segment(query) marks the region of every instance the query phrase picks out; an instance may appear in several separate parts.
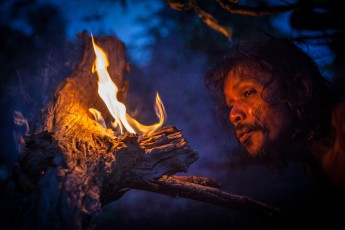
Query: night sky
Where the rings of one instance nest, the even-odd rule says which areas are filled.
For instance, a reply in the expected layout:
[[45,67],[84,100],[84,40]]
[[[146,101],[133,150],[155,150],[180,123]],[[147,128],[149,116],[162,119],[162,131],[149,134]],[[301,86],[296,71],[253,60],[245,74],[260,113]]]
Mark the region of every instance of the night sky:
[[[0,1],[0,12],[3,16],[2,22],[2,44],[12,49],[2,48],[1,63],[2,68],[1,85],[1,149],[0,181],[5,181],[9,175],[12,165],[19,155],[18,142],[26,129],[22,126],[15,126],[13,122],[13,111],[21,111],[29,122],[37,117],[38,111],[45,103],[58,84],[72,71],[81,52],[81,42],[74,36],[85,29],[94,35],[114,35],[124,42],[127,49],[128,59],[132,66],[132,71],[127,76],[129,80],[128,104],[131,110],[141,111],[144,116],[137,118],[147,122],[155,118],[153,107],[155,93],[159,92],[167,112],[167,125],[174,125],[182,130],[189,143],[199,154],[199,158],[184,175],[196,175],[214,178],[220,182],[224,191],[250,197],[275,206],[293,209],[298,206],[299,211],[312,207],[322,210],[329,209],[326,198],[318,199],[326,196],[314,180],[305,175],[304,168],[301,163],[291,162],[282,170],[271,169],[259,164],[245,165],[240,164],[234,151],[238,147],[237,142],[229,137],[214,116],[214,102],[211,94],[204,85],[203,76],[213,62],[206,53],[186,45],[187,32],[184,36],[172,34],[165,28],[160,28],[161,40],[155,40],[144,31],[159,24],[160,19],[153,14],[165,5],[165,1],[126,1],[126,6],[121,5],[121,1],[94,1],[90,0],[64,1],[53,0],[27,1],[4,1]],[[222,229],[271,228],[273,223],[268,220],[209,204],[182,198],[175,198],[142,191],[130,191],[117,201],[108,205],[101,211],[102,229],[115,229],[114,226],[124,227],[118,229],[148,229],[159,228],[172,229],[188,225],[201,228],[206,227],[218,227]],[[320,65],[326,66],[334,60],[334,55],[330,49],[310,43],[306,49]],[[294,34],[297,32],[289,27],[289,14],[284,14],[273,19],[272,25],[283,34]],[[223,42],[227,40],[205,26],[201,31],[217,36]],[[37,23],[37,28],[32,26],[34,20],[46,20],[49,26]],[[332,79],[334,73],[326,68],[325,77]],[[314,213],[304,216],[307,220],[318,216]],[[148,17],[145,23],[138,21],[138,17]],[[333,221],[333,217],[318,213],[328,220]],[[183,14],[183,12],[170,10],[170,14]],[[47,6],[40,11],[36,11],[34,7]],[[28,23],[30,11],[35,13]],[[22,9],[12,8],[14,2]]]

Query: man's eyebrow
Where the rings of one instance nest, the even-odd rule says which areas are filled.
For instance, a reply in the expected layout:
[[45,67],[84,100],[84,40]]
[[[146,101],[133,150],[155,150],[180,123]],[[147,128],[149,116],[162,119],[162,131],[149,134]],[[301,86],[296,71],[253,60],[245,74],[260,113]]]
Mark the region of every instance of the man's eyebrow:
[[238,88],[239,86],[239,85],[244,81],[240,80],[238,81],[233,85],[232,89],[234,90]]
[[245,77],[247,78],[242,78],[237,81],[233,86],[232,89],[234,90],[238,89],[240,85],[246,83],[250,83],[255,82],[252,80],[256,78],[249,77]]

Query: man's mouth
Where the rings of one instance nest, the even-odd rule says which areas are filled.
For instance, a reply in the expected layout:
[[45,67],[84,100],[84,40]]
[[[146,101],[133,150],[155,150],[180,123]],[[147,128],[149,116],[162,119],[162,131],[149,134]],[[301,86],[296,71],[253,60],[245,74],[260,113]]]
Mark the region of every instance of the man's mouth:
[[247,141],[255,130],[257,130],[257,128],[256,127],[251,125],[244,124],[242,125],[237,126],[235,132],[236,136],[240,143],[243,143]]
[[248,131],[250,132],[239,132],[241,133],[237,134],[237,137],[241,144],[242,143],[243,143],[249,138],[253,131]]

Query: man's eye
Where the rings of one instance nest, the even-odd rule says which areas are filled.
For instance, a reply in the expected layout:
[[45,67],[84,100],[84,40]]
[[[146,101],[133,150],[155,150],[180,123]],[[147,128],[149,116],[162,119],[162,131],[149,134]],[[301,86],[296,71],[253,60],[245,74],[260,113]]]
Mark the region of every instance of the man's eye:
[[248,90],[244,92],[244,96],[247,97],[256,92],[255,91],[254,89],[249,89],[251,90]]

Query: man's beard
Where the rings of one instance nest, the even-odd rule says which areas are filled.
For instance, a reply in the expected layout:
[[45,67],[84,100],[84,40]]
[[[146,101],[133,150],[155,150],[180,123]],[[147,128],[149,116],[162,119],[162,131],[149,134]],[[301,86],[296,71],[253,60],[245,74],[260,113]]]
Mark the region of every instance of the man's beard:
[[[287,161],[291,155],[295,155],[290,151],[294,151],[291,147],[291,139],[283,138],[279,142],[267,144],[264,145],[254,153],[250,154],[247,150],[245,146],[249,146],[253,144],[251,138],[248,138],[242,145],[238,140],[238,148],[235,150],[238,154],[240,161],[241,165],[260,164],[264,165],[270,168],[274,168],[279,169],[285,168],[287,165]],[[247,132],[257,131],[266,132],[263,128],[257,125],[247,124],[243,124],[236,127],[235,133],[237,129],[238,130],[244,130]]]
[[239,144],[237,149],[235,149],[236,153],[238,156],[240,165],[246,167],[252,165],[258,164],[263,165],[269,168],[280,170],[281,170],[287,166],[287,159],[286,154],[284,154],[280,152],[267,151],[263,149],[261,149],[255,154],[249,154],[247,150],[240,144]]

